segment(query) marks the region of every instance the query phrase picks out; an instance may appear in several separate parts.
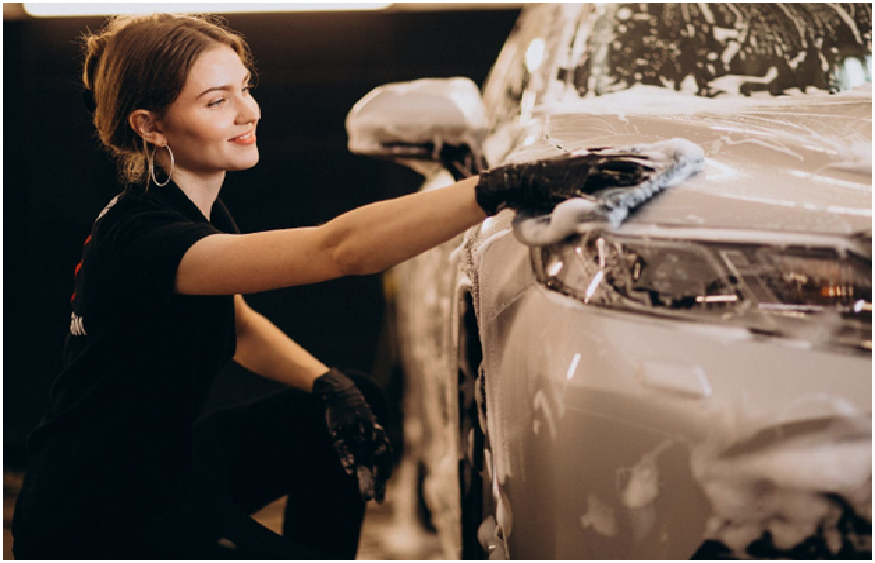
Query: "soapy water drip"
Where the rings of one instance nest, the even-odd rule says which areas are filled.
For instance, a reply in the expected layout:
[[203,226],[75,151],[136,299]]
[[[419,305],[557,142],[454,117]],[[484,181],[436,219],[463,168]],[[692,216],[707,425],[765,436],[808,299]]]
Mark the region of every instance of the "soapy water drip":
[[[704,163],[704,151],[700,146],[685,139],[672,139],[656,143],[637,145],[627,149],[590,149],[576,150],[570,154],[577,156],[592,153],[600,155],[604,170],[597,170],[606,187],[592,194],[573,198],[561,203],[548,215],[533,215],[524,211],[518,211],[513,221],[513,232],[518,241],[530,246],[540,246],[557,242],[576,232],[581,223],[596,221],[601,222],[608,221],[615,229],[628,217],[631,212],[663,190],[678,184],[702,170]],[[634,172],[645,179],[634,186],[624,185],[629,174],[624,172]]]

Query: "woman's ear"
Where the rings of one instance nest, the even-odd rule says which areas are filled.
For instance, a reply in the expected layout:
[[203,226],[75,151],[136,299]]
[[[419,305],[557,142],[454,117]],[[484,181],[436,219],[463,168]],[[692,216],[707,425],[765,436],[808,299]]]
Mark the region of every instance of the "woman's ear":
[[159,123],[155,118],[153,113],[147,110],[138,109],[132,112],[129,116],[129,123],[132,129],[142,138],[147,142],[157,146],[163,146],[167,144],[166,139],[163,134]]

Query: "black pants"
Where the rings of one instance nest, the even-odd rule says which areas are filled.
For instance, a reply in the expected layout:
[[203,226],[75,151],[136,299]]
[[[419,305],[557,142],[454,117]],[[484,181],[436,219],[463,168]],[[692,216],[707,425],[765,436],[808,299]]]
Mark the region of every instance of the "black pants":
[[[365,509],[355,477],[348,476],[340,465],[325,424],[324,410],[311,395],[291,388],[241,407],[218,411],[199,420],[194,427],[193,462],[181,501],[166,519],[130,533],[118,533],[110,525],[104,533],[83,533],[80,529],[66,537],[38,537],[39,522],[29,522],[22,534],[13,526],[15,558],[26,559],[355,559]],[[284,495],[288,495],[282,535],[274,533],[249,516]],[[385,417],[384,404],[377,387],[367,379],[354,378],[379,418]],[[106,515],[124,519],[126,514]]]

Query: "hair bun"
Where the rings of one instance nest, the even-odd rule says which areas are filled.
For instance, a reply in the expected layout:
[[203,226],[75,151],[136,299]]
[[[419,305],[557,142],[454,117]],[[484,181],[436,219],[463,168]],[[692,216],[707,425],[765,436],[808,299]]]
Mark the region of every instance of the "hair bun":
[[92,34],[85,37],[85,43],[84,47],[85,53],[85,57],[83,73],[83,83],[88,90],[93,92],[95,87],[96,73],[107,44],[107,37],[103,34]]

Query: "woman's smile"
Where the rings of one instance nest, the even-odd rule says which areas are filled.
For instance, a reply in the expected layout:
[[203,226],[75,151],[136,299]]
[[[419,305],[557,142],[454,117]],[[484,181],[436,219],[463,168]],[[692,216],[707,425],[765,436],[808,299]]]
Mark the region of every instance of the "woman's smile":
[[256,138],[254,129],[244,134],[237,136],[229,140],[228,142],[244,145],[250,145],[256,143]]

